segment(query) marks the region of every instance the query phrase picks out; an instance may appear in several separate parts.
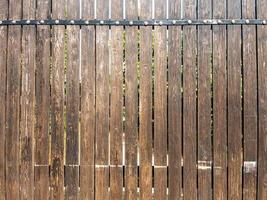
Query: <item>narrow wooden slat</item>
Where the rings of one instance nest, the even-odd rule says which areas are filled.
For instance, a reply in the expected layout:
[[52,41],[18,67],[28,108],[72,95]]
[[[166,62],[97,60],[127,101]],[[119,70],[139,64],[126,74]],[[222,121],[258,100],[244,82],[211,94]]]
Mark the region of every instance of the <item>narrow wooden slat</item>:
[[[95,150],[94,146],[95,142],[95,28],[91,26],[88,27],[84,26],[81,29],[81,133],[80,140],[81,144],[80,167],[80,199],[94,199],[94,156]],[[82,2],[82,19],[94,19],[94,0],[87,0]]]
[[[0,149],[0,195],[0,200],[5,200],[5,194],[6,196],[5,189],[5,183],[6,185],[5,178],[5,160],[6,156],[5,151],[5,147],[6,119],[5,121],[6,115],[6,80],[7,76],[6,72],[7,66],[7,26],[1,26],[0,29],[0,41],[6,41],[0,43],[0,79],[1,83],[0,88]],[[7,19],[8,15],[8,1],[6,0],[0,0],[0,18],[3,19]]]
[[[140,158],[140,174],[139,179],[140,195],[140,199],[144,200],[148,199],[152,199],[152,27],[140,27],[140,87],[139,91],[140,98],[139,100],[140,106],[139,110],[140,114],[139,136]],[[152,0],[140,0],[140,7],[141,8],[140,15],[140,19],[151,19],[152,15]]]
[[[198,199],[203,200],[211,200],[212,196],[212,184],[211,186],[212,178],[212,171],[211,166],[212,160],[211,137],[211,75],[212,71],[211,67],[212,43],[211,26],[199,26],[198,29],[198,94],[198,152]],[[212,4],[211,0],[198,0],[198,19],[207,19],[211,18],[212,11],[211,9]]]
[[[256,26],[243,26],[243,81],[244,93],[243,97],[244,105],[243,111],[244,127],[243,126],[244,134],[244,151],[243,186],[243,200],[255,200],[256,196],[257,170],[252,168],[250,169],[246,169],[247,162],[257,162],[257,78],[256,43]],[[242,18],[255,18],[255,1],[250,0],[248,1],[242,0]]]
[[[28,200],[33,199],[34,195],[34,170],[33,151],[34,138],[35,116],[35,59],[36,31],[35,26],[24,26],[22,29],[22,54],[21,87],[21,97],[20,132],[21,130],[20,139],[21,143],[20,156],[21,161],[20,168],[20,199]],[[23,19],[35,19],[35,0],[27,0],[23,2]]]
[[[19,185],[19,177],[20,151],[19,136],[20,132],[19,127],[20,94],[21,74],[21,27],[19,26],[8,27],[8,39],[7,62],[7,80],[6,84],[7,89],[6,98],[6,149],[8,152],[6,155],[6,199],[19,199],[20,192]],[[9,19],[21,19],[21,5],[22,1],[18,0],[16,1],[12,0],[14,1],[9,1]]]
[[[228,77],[228,116],[228,180],[228,198],[238,200],[242,198],[242,129],[241,125],[242,121],[241,112],[241,88],[241,35],[241,26],[228,26],[228,61],[227,65]],[[228,4],[228,18],[232,19],[241,17],[241,5],[240,1],[229,1]]]
[[[196,60],[196,46],[197,48],[196,39],[196,26],[188,26],[183,29],[184,38],[183,39],[183,88],[183,168],[183,183],[184,188],[183,193],[185,200],[197,199],[197,186],[196,151],[196,134],[197,129],[196,124]],[[184,3],[184,18],[190,18],[188,19],[196,18],[196,14],[195,11],[196,5],[195,1],[191,0],[185,0]]]
[[[167,199],[167,189],[167,86],[167,36],[167,31],[166,27],[160,27],[158,26],[154,28],[155,32],[154,45],[154,59],[155,65],[154,94],[154,191],[155,199]],[[154,15],[156,19],[165,19],[167,6],[165,1],[155,0],[154,5]]]
[[[35,161],[35,189],[34,193],[35,199],[44,199],[44,200],[49,198],[49,122],[50,92],[50,39],[50,27],[46,26],[38,26],[36,36],[36,79],[35,83],[36,113],[35,145],[35,153],[34,157]],[[45,19],[50,17],[50,4],[48,0],[37,0],[36,19]]]
[[[267,138],[267,89],[266,91],[267,85],[267,62],[266,58],[267,42],[267,27],[263,26],[257,26],[258,34],[258,79],[258,115],[259,119],[258,148],[258,191],[257,198],[261,200],[267,198],[267,161],[266,157],[267,153],[267,142],[266,144]],[[267,18],[267,14],[266,12],[267,6],[267,2],[263,0],[257,0],[257,18]]]
[[[126,64],[125,81],[125,136],[125,171],[125,183],[126,199],[137,199],[137,186],[138,182],[137,175],[137,150],[138,128],[138,89],[137,74],[138,48],[138,44],[137,40],[138,36],[138,27],[125,27],[126,40],[125,49],[125,60]],[[126,12],[126,19],[130,20],[137,19],[138,13],[137,1],[133,0],[128,0],[125,2]]]
[[[123,176],[122,165],[122,132],[123,134],[122,120],[123,92],[122,93],[123,75],[123,27],[115,27],[111,27],[110,50],[110,57],[111,61],[110,72],[111,79],[110,84],[110,93],[111,97],[110,102],[110,167],[110,199],[122,199]],[[115,20],[117,19],[119,20],[123,18],[123,1],[119,0],[111,1],[111,18]]]
[[[79,83],[79,42],[80,26],[67,26],[66,30],[67,32],[67,48],[66,81],[66,153],[65,176],[65,198],[70,199],[78,199],[79,177],[79,126],[79,102],[80,104]],[[67,19],[75,19],[79,18],[79,2],[75,1],[69,0],[67,6]]]
[[[173,200],[182,198],[182,162],[181,164],[182,156],[182,115],[181,80],[181,60],[182,34],[181,27],[169,27],[168,44],[169,45],[168,52],[168,136],[169,140],[168,143],[169,147],[168,151],[169,155],[169,178],[168,176],[169,184],[169,199]],[[169,19],[181,19],[181,0],[170,0],[169,3]]]
[[[109,142],[109,49],[108,45],[109,37],[109,26],[97,26],[96,29],[96,133],[95,166],[96,164],[95,173],[95,199],[109,199],[108,186],[109,188],[109,179],[108,160],[109,150],[108,146]],[[97,0],[96,17],[99,19],[108,19],[108,15],[109,4],[104,0]]]
[[[52,29],[52,37],[51,41],[52,57],[51,80],[51,158],[50,181],[50,199],[58,200],[62,200],[64,196],[64,138],[64,83],[65,79],[64,72],[64,48],[65,26],[53,26]],[[52,15],[53,19],[64,19],[64,7],[62,7],[63,1],[57,0],[59,1],[52,1]]]
[[[213,26],[213,55],[212,53],[213,61],[213,125],[214,128],[213,133],[213,189],[213,196],[215,200],[227,200],[227,85],[226,62],[226,26]],[[213,3],[213,18],[221,19],[226,17],[225,14],[225,1],[219,0],[214,0]]]

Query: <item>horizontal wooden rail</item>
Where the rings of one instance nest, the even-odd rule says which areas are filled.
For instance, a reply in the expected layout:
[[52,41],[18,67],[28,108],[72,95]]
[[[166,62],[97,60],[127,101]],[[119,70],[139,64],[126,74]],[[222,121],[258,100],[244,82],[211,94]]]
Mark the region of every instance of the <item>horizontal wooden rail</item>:
[[81,19],[77,20],[61,20],[57,19],[35,20],[29,20],[26,19],[22,20],[4,20],[0,21],[0,25],[81,25],[79,26],[86,25],[96,25],[119,26],[175,26],[198,25],[267,25],[267,20],[263,19],[200,19],[187,19],[177,20],[173,19],[157,20],[96,20],[98,19],[90,20],[85,20]]

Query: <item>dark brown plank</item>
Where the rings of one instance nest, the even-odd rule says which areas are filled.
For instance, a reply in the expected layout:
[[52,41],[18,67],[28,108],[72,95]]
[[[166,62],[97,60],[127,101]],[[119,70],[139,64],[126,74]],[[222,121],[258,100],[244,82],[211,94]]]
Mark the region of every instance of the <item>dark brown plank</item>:
[[[169,178],[168,176],[169,184],[169,199],[173,200],[182,198],[182,162],[181,164],[182,156],[182,115],[181,80],[181,42],[182,34],[181,27],[169,27],[169,35],[168,42],[169,40],[168,59],[168,134],[169,142],[168,140],[169,150]],[[170,0],[169,3],[169,19],[181,19],[181,0]]]
[[[21,93],[20,128],[21,133],[20,138],[21,143],[20,152],[21,157],[20,172],[20,199],[28,200],[33,199],[34,195],[34,163],[33,158],[34,154],[33,151],[34,138],[35,116],[35,66],[36,32],[35,26],[24,26],[22,29],[22,53],[21,86]],[[35,0],[27,0],[23,2],[23,19],[35,19]]]
[[[110,57],[111,61],[110,72],[110,79],[111,77],[110,86],[111,89],[110,94],[110,199],[122,199],[123,176],[122,165],[122,137],[123,133],[122,118],[123,94],[123,31],[123,27],[115,27],[111,27],[110,50]],[[123,1],[119,0],[111,1],[111,18],[115,20],[117,19],[119,20],[123,18]]]
[[[51,157],[50,180],[50,199],[58,200],[62,200],[64,196],[64,119],[64,83],[65,79],[64,68],[64,47],[65,26],[53,26],[52,29],[52,35],[51,44],[52,56],[51,79]],[[59,1],[52,1],[52,11],[54,19],[64,19],[64,7],[62,7],[63,1],[57,0]]]
[[[243,126],[244,134],[244,149],[243,186],[243,200],[255,200],[256,198],[257,169],[256,165],[257,161],[257,75],[256,40],[256,26],[243,26],[243,88],[244,86],[243,103],[244,107],[243,110],[244,128]],[[255,0],[244,1],[242,3],[242,18],[255,18]]]
[[[196,124],[196,64],[195,60],[196,56],[196,26],[188,26],[183,29],[184,38],[183,39],[183,68],[184,66],[183,73],[183,168],[183,177],[184,189],[183,194],[185,200],[197,199],[197,184],[196,153],[196,134],[197,129]],[[191,19],[196,17],[195,9],[196,5],[195,1],[191,0],[186,0],[184,3],[184,18]]]
[[[125,199],[137,199],[137,186],[138,182],[137,175],[137,150],[138,128],[138,91],[137,72],[138,50],[138,44],[137,40],[138,36],[138,27],[125,27],[126,40],[125,49],[125,60],[126,64],[125,81],[125,140],[125,178]],[[137,1],[131,0],[126,0],[126,19],[130,20],[137,19],[138,15],[137,5]]]
[[[20,190],[19,183],[19,171],[20,157],[19,124],[20,97],[21,71],[21,64],[20,60],[21,56],[21,26],[13,26],[8,28],[8,35],[7,70],[7,81],[6,85],[7,89],[6,98],[6,150],[8,150],[8,154],[6,154],[6,199],[19,199]],[[21,19],[21,5],[22,1],[19,0],[15,1],[9,1],[9,19]]]
[[[212,43],[211,26],[199,26],[198,29],[198,94],[198,154],[198,199],[203,200],[210,200],[212,197],[212,188],[211,183],[212,179],[211,174],[212,170],[211,168],[212,160],[211,137],[211,75],[212,71],[211,64],[212,47]],[[212,2],[209,0],[198,0],[198,19],[210,19],[212,14]]]
[[[50,27],[46,26],[38,26],[36,36],[36,82],[35,84],[36,88],[35,92],[36,104],[36,118],[35,141],[35,156],[34,154],[35,162],[35,191],[34,193],[35,199],[44,199],[44,200],[49,198],[49,125],[50,89]],[[37,0],[36,19],[45,19],[50,17],[50,5],[49,0]]]
[[[167,31],[166,27],[155,26],[154,28],[155,32],[154,37],[154,58],[155,68],[154,72],[155,76],[154,83],[154,191],[155,199],[167,199],[167,189],[167,47],[167,36]],[[154,14],[156,19],[166,19],[166,10],[167,6],[165,1],[155,0],[154,5],[155,5]]]
[[[80,87],[79,82],[79,52],[80,26],[67,26],[66,30],[67,32],[67,52],[66,75],[66,149],[65,184],[65,199],[78,199],[79,177],[79,138],[79,110],[80,96],[79,91]],[[79,4],[75,1],[69,0],[67,6],[67,19],[75,19],[79,18]]]
[[[109,150],[108,146],[109,140],[109,49],[108,45],[109,37],[109,26],[97,26],[96,29],[96,135],[95,166],[96,164],[95,173],[95,199],[109,199],[108,187],[109,185],[109,178],[108,176],[109,172],[108,163]],[[97,2],[96,15],[98,19],[108,19],[108,14],[109,4],[104,0],[98,0]]]
[[[227,200],[227,85],[226,62],[226,26],[213,26],[213,55],[212,53],[213,61],[213,128],[214,126],[213,135],[213,187],[213,196],[215,200]],[[213,18],[221,19],[226,17],[225,14],[225,1],[219,0],[215,0],[213,3]]]
[[[228,106],[228,198],[231,200],[238,200],[242,198],[242,129],[241,125],[242,121],[241,112],[241,88],[242,90],[241,81],[241,26],[228,26],[228,58],[227,68],[228,76],[228,100],[227,98]],[[229,1],[228,4],[228,18],[233,19],[241,17],[241,5],[240,1]]]
[[[259,140],[258,147],[258,193],[257,198],[261,200],[267,198],[267,161],[266,157],[267,153],[267,143],[266,145],[267,137],[267,89],[266,91],[267,85],[267,72],[266,67],[267,63],[266,59],[267,41],[267,26],[257,26],[258,32],[258,77],[258,109],[259,125],[258,142]],[[266,12],[267,6],[267,2],[263,0],[257,0],[257,18],[267,18],[267,14]]]
[[[140,106],[139,110],[140,114],[139,134],[140,160],[140,174],[139,179],[140,195],[140,199],[144,200],[147,199],[152,199],[152,27],[140,27],[140,86],[139,93],[140,97],[139,102]],[[141,10],[140,13],[140,19],[151,19],[152,15],[151,5],[153,1],[141,0],[140,5]]]
[[[7,76],[6,72],[7,66],[7,26],[1,26],[0,29],[0,41],[6,41],[0,43],[0,80],[2,84],[0,86],[0,148],[1,146],[0,153],[0,195],[0,200],[5,200],[5,187],[6,184],[5,179],[5,157],[6,159],[5,148],[6,118],[6,80]],[[7,19],[8,15],[8,1],[6,0],[0,0],[0,18],[3,19]]]
[[[80,170],[80,199],[94,199],[94,159],[95,147],[94,149],[95,141],[95,28],[91,26],[88,27],[84,26],[81,29],[81,132],[81,136]],[[82,15],[83,19],[94,19],[94,1],[90,0],[85,0],[87,1],[83,1],[82,8],[83,8]]]

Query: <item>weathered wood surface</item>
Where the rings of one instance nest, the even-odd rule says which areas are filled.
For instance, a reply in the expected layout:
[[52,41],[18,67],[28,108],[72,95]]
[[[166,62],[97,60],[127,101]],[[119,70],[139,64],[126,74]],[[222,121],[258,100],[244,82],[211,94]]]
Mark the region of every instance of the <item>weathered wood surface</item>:
[[[184,186],[183,195],[185,200],[197,199],[197,170],[196,166],[197,162],[197,154],[196,152],[197,148],[196,143],[197,139],[196,137],[197,133],[196,118],[197,115],[196,110],[196,63],[197,37],[196,26],[188,26],[183,29],[184,38],[183,36],[183,50],[184,48],[183,57],[183,168],[183,180]],[[185,0],[184,3],[184,18],[196,18],[196,2],[192,0]]]
[[[140,166],[139,184],[140,188],[140,199],[144,200],[147,199],[152,199],[152,27],[140,27],[140,79],[139,106],[139,111],[140,123],[139,128]],[[150,19],[152,16],[152,1],[142,0],[140,2],[141,11],[140,12],[140,19]]]
[[[211,98],[212,68],[211,64],[212,52],[212,43],[211,26],[198,26],[198,55],[197,59],[198,65],[198,80],[197,99],[198,137],[198,151],[198,190],[198,200],[212,200],[212,184],[211,186],[212,178],[212,167],[211,169],[212,161],[212,154],[211,137],[212,133],[211,120]],[[211,18],[212,10],[212,2],[209,0],[198,0],[198,19],[206,19]]]

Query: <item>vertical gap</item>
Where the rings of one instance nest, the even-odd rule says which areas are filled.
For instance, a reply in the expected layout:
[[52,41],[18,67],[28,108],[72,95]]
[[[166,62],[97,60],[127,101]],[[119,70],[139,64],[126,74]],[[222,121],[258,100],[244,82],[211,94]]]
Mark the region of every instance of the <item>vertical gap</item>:
[[[213,28],[212,26],[210,27],[211,33],[211,56],[210,54],[211,59],[210,63],[211,65],[210,70],[211,68],[210,74],[211,72],[211,78],[210,93],[211,113],[210,112],[211,118],[210,117],[211,122],[211,128],[210,132],[211,136],[211,157],[211,190],[213,191],[214,189],[214,176],[213,178],[214,170],[214,66],[213,49],[214,49],[213,44]],[[214,193],[215,192],[211,192],[211,198],[214,199]],[[213,17],[213,14],[212,15]]]
[[64,179],[64,187],[66,187],[65,177],[66,173],[66,141],[67,135],[66,131],[67,125],[67,116],[66,112],[67,100],[66,96],[67,88],[67,62],[68,58],[67,53],[67,41],[68,37],[67,32],[67,28],[65,25],[64,36],[64,53],[63,51],[64,59]]
[[183,85],[184,79],[184,61],[183,57],[184,53],[184,37],[183,26],[181,26],[181,45],[180,53],[181,57],[181,67],[180,71],[181,75],[180,74],[181,82],[181,116],[181,150],[182,158],[181,162],[182,166],[182,173],[181,171],[182,179],[182,188],[184,188],[184,150],[183,146],[184,142],[184,108],[184,83]]
[[[169,122],[168,124],[169,120],[169,101],[168,97],[169,91],[169,67],[168,63],[169,57],[169,29],[168,31],[169,27],[170,26],[166,26],[166,46],[166,82],[166,101],[166,108],[167,114],[166,112],[167,120],[166,119],[167,127],[167,134],[166,143],[167,145],[166,149],[167,149],[166,153],[167,161],[166,165],[167,171],[166,170],[167,182],[166,187],[167,193],[167,197],[169,194]],[[169,17],[169,4],[168,6],[169,0],[166,0],[166,19],[170,18]]]
[[[226,138],[227,154],[227,170],[226,174],[227,174],[226,178],[226,182],[227,186],[226,185],[227,195],[227,200],[229,196],[229,194],[228,196],[229,188],[228,182],[229,178],[229,172],[228,163],[229,159],[228,150],[229,145],[228,144],[228,134],[229,136],[228,121],[229,120],[228,117],[229,117],[228,114],[228,25],[226,25],[226,36],[225,40],[226,44],[226,128],[227,126],[226,134]],[[228,0],[226,0],[226,8],[225,10],[226,14],[226,18],[228,18]]]
[[199,88],[199,81],[198,79],[199,73],[198,69],[199,65],[198,60],[199,42],[199,26],[196,26],[196,47],[195,52],[196,50],[195,60],[195,64],[194,62],[195,68],[195,87],[195,95],[196,103],[195,101],[196,114],[195,119],[196,117],[196,125],[195,129],[196,133],[196,161],[195,159],[196,165],[196,175],[197,197],[198,195],[198,186],[199,188],[198,179],[199,179],[198,174],[198,148],[199,138],[198,123],[199,125],[198,118],[198,104],[199,96],[198,98]]
[[[96,28],[96,27],[94,24],[94,45],[95,49],[94,54],[95,54],[94,57],[94,79],[95,77],[94,84],[95,82],[94,89],[95,93],[94,94],[94,101],[95,105],[94,109],[95,113],[93,114],[95,114],[94,127],[94,164],[95,166],[96,164],[96,152],[95,154],[96,148],[96,86],[97,88],[96,82],[97,78],[96,77],[96,55],[97,51],[96,44],[96,31],[97,33]],[[96,183],[95,185],[96,181],[96,172],[95,174],[96,169],[94,165],[94,191],[93,195],[94,193],[94,200],[96,197]],[[96,10],[94,7],[94,12],[96,12]],[[96,2],[96,0],[94,1]],[[94,4],[96,5],[96,3]]]

